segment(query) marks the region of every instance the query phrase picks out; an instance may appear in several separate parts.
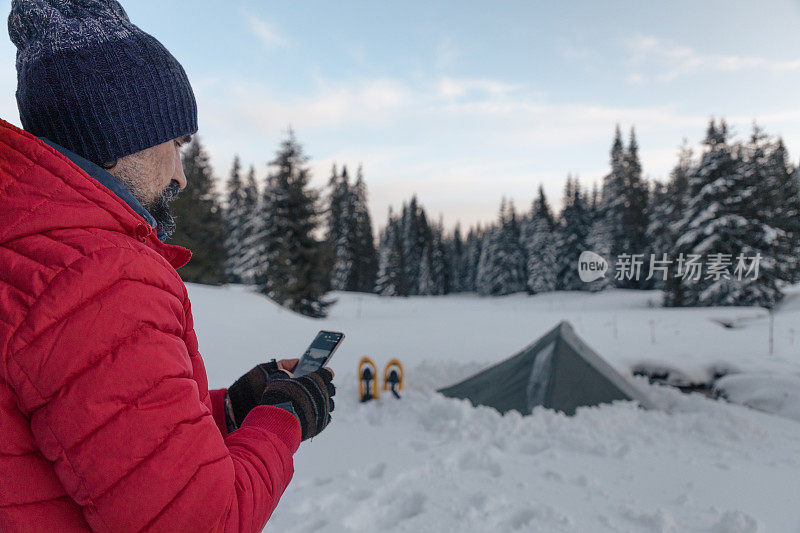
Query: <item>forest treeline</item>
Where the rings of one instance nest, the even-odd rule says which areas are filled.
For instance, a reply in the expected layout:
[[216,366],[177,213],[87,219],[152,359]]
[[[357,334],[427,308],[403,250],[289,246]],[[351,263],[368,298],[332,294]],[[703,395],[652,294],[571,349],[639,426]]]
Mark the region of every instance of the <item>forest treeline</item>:
[[[309,316],[324,316],[331,301],[324,295],[331,290],[366,292],[389,296],[436,295],[470,291],[491,297],[519,292],[533,294],[557,290],[662,289],[666,306],[757,305],[771,308],[782,299],[782,286],[798,281],[800,242],[800,199],[797,168],[792,165],[784,143],[754,125],[751,135],[742,140],[732,138],[725,120],[710,121],[700,152],[695,155],[684,143],[673,171],[665,181],[644,179],[634,129],[626,141],[617,126],[610,153],[610,169],[600,185],[587,190],[576,177],[567,176],[559,211],[554,211],[541,185],[529,207],[519,211],[511,199],[503,199],[494,223],[447,231],[441,218],[432,220],[415,195],[395,211],[391,209],[379,235],[374,235],[363,168],[351,175],[346,165],[333,166],[324,192],[311,187],[307,156],[291,131],[268,166],[267,176],[261,183],[252,164],[245,172],[237,156],[225,184],[224,201],[217,197],[213,171],[199,139],[195,138],[182,155],[189,186],[172,205],[179,226],[172,240],[193,250],[193,260],[179,272],[186,281],[215,284],[229,282],[255,284],[278,303]],[[609,262],[607,275],[587,283],[579,277],[578,262],[582,251],[594,251]]]

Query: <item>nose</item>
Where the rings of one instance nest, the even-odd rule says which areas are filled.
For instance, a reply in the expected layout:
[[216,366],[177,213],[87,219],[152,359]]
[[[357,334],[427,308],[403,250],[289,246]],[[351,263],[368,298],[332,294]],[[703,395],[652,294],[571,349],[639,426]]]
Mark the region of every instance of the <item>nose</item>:
[[187,180],[185,176],[180,155],[180,150],[176,147],[174,151],[174,172],[171,179],[178,182],[180,189],[184,189],[187,185]]

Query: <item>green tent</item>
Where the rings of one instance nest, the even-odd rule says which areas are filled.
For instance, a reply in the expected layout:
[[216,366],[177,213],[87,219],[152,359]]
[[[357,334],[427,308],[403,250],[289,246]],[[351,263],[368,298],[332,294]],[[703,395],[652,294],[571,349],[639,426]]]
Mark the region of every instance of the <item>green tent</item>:
[[615,400],[634,400],[646,408],[652,407],[646,396],[608,364],[577,336],[569,323],[561,322],[556,327],[519,353],[461,382],[438,391],[448,397],[468,399],[475,405],[483,405],[492,407],[503,413],[514,409],[525,415],[530,414],[534,407],[541,406],[573,415],[577,407],[609,403]]

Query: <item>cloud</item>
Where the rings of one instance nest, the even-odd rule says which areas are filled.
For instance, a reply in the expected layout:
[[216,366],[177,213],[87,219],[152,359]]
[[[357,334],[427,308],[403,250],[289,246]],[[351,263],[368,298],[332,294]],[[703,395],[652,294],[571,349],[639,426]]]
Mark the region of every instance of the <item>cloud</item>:
[[252,32],[258,39],[261,43],[264,49],[269,50],[286,46],[290,43],[278,31],[273,24],[265,20],[255,13],[247,10],[242,10],[242,14],[246,19],[249,27]]
[[434,53],[434,65],[439,70],[448,70],[454,67],[462,56],[462,52],[456,45],[451,36],[444,36],[439,40]]
[[235,120],[243,127],[255,132],[271,131],[289,125],[308,130],[331,129],[355,124],[370,125],[382,124],[393,117],[397,110],[405,106],[410,98],[408,91],[402,84],[390,79],[373,79],[341,83],[325,83],[312,94],[287,96],[273,93],[260,83],[235,82],[229,85],[222,97],[216,104],[225,107],[227,112],[222,114],[222,118]]
[[440,95],[447,97],[460,97],[480,93],[491,96],[505,96],[511,93],[521,90],[524,86],[520,84],[513,84],[491,79],[461,79],[445,77],[439,81],[438,86]]
[[627,78],[628,81],[633,84],[639,85],[645,83],[647,80],[646,76],[643,75],[639,73],[631,73]]
[[[444,211],[448,225],[459,218],[466,224],[494,219],[501,195],[516,199],[519,209],[526,208],[541,182],[554,206],[558,205],[567,171],[577,173],[586,187],[601,180],[606,171],[614,125],[619,122],[625,130],[635,124],[645,173],[654,178],[665,179],[674,163],[681,139],[688,136],[693,144],[701,141],[709,117],[705,113],[688,111],[676,105],[647,106],[601,105],[583,102],[554,102],[525,87],[497,79],[437,77],[420,80],[380,77],[334,81],[322,78],[302,93],[288,93],[264,83],[224,78],[201,80],[196,84],[203,136],[212,149],[212,160],[219,173],[228,171],[233,154],[239,152],[244,162],[255,162],[261,173],[288,125],[293,126],[311,157],[315,184],[323,185],[333,162],[354,167],[362,161],[370,192],[370,203],[377,224],[382,224],[389,204],[396,207],[416,191],[434,216]],[[746,126],[755,118],[772,133],[783,133],[792,149],[800,140],[796,124],[800,121],[800,105],[763,113],[726,115],[730,123]]]
[[[736,72],[751,70],[762,70],[776,73],[800,71],[800,60],[784,60],[753,56],[713,54],[703,54],[687,46],[682,46],[657,37],[641,35],[628,40],[626,44],[630,52],[629,63],[639,71],[628,75],[629,82],[639,84],[648,81],[669,82],[683,76],[701,71]],[[649,75],[640,70],[653,71]]]

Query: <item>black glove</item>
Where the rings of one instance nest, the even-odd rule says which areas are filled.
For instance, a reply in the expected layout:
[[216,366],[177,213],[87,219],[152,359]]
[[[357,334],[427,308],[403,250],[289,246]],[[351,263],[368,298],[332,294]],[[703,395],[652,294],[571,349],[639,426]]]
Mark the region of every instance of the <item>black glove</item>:
[[267,385],[261,400],[261,405],[270,405],[280,407],[291,411],[298,419],[301,426],[301,439],[306,440],[315,436],[322,432],[332,419],[330,414],[334,409],[334,403],[335,387],[332,382],[333,374],[324,367],[314,372],[297,378],[290,378],[284,374],[275,376]]
[[229,432],[235,430],[252,408],[260,404],[261,398],[268,383],[278,375],[288,377],[286,373],[278,367],[277,361],[274,359],[269,362],[260,364],[241,377],[226,390],[226,422]]

